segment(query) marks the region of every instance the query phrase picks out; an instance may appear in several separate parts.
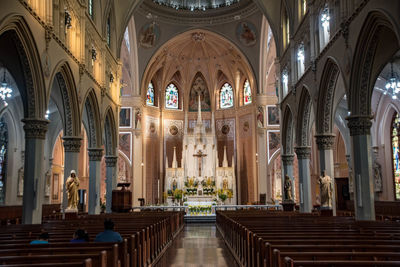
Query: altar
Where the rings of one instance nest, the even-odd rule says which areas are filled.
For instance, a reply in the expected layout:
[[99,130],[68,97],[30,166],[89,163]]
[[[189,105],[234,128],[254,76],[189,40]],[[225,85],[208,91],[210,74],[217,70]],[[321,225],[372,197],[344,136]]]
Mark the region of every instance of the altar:
[[[166,165],[166,177],[164,186],[168,196],[166,200],[168,205],[173,205],[179,203],[186,205],[193,202],[202,203],[215,203],[215,205],[225,204],[225,200],[231,204],[237,204],[237,198],[234,159],[232,156],[232,163],[230,167],[228,163],[226,147],[223,148],[224,153],[222,163],[218,158],[218,151],[216,139],[214,113],[212,113],[211,126],[207,131],[203,123],[201,113],[200,98],[196,123],[193,128],[189,128],[187,114],[185,114],[185,121],[182,152],[181,168],[178,168],[178,162],[176,156],[176,147],[174,147],[172,166]],[[167,164],[169,159],[166,159]]]

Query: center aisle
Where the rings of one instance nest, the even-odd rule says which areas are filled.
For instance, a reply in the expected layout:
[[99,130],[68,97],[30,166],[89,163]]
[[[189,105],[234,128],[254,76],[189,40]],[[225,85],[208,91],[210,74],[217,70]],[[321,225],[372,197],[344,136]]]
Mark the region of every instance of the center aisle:
[[226,246],[220,234],[217,230],[215,224],[186,224],[184,229],[182,231],[176,238],[155,267],[165,267],[170,266],[179,267],[183,266],[188,267],[195,266],[212,267],[216,266],[220,267],[227,266],[231,267],[238,266],[235,261],[232,255]]

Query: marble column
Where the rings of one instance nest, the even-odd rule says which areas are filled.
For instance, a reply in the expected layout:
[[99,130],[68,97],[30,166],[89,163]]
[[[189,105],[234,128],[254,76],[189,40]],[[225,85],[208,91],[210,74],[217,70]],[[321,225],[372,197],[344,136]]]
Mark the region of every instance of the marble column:
[[117,176],[116,167],[118,158],[117,156],[113,156],[109,155],[111,156],[105,156],[106,168],[106,211],[107,213],[111,213],[112,201],[112,190],[116,189],[117,180]]
[[88,148],[89,160],[89,193],[88,214],[100,214],[100,193],[101,171],[101,163],[103,148]]
[[48,120],[32,118],[26,118],[21,121],[24,123],[25,141],[25,156],[27,160],[25,160],[24,173],[23,203],[22,220],[22,224],[40,224],[42,220],[42,206],[44,199],[44,184],[45,180],[44,173],[44,148],[46,132],[47,130]]
[[71,136],[65,136],[61,139],[63,139],[64,151],[64,172],[63,193],[62,206],[62,210],[66,211],[68,204],[68,198],[65,186],[66,182],[66,181],[70,175],[72,169],[76,171],[76,175],[79,179],[80,175],[78,172],[79,156],[81,144],[81,137]]
[[332,193],[332,206],[333,216],[336,216],[336,189],[334,173],[333,147],[335,139],[335,135],[331,134],[320,134],[315,136],[317,145],[318,147],[320,163],[320,172],[325,171],[325,174],[331,178],[332,188],[333,192]]
[[310,213],[312,210],[311,182],[310,167],[311,147],[307,146],[297,147],[295,149],[298,161],[299,177],[299,183],[300,205],[300,212],[305,213]]
[[287,174],[290,178],[292,182],[292,191],[293,201],[295,200],[294,195],[294,191],[295,183],[293,173],[293,167],[294,155],[292,154],[288,154],[286,155],[281,155],[281,157],[283,165],[282,184],[281,186],[282,188],[282,201],[284,201],[284,191],[285,193],[284,187],[285,181],[285,177]]
[[353,158],[352,161],[354,184],[354,199],[356,220],[375,220],[374,192],[373,183],[372,163],[371,146],[371,140],[370,129],[372,125],[371,116],[353,115],[347,118],[350,131]]

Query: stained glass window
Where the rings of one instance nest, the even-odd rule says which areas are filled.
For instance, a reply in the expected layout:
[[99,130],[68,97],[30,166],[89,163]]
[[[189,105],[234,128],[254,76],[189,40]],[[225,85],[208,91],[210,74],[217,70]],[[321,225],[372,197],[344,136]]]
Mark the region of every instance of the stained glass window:
[[166,89],[166,94],[165,98],[166,102],[166,108],[173,109],[178,109],[178,90],[176,86],[172,83],[168,85],[168,86]]
[[110,17],[109,15],[107,19],[107,23],[106,27],[107,25],[106,31],[107,29],[107,45],[110,46],[111,40],[111,26]]
[[395,188],[395,198],[396,200],[400,200],[400,158],[399,160],[400,154],[399,146],[400,128],[400,118],[398,113],[394,116],[392,126],[392,146],[393,168],[394,184]]
[[222,87],[220,91],[220,108],[228,108],[233,107],[233,91],[232,87],[229,83],[225,83]]
[[248,82],[247,78],[244,84],[244,103],[245,105],[253,103],[252,102],[252,100],[251,89],[249,81]]
[[154,106],[154,88],[152,83],[150,82],[148,85],[147,93],[146,98],[146,104],[149,106]]
[[93,0],[88,0],[88,11],[89,15],[91,18],[92,20],[94,16],[93,15]]

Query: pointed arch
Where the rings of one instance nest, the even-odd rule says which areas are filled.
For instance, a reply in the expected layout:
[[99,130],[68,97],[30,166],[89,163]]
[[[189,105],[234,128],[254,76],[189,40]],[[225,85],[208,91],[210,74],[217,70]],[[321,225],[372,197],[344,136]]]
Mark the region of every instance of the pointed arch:
[[104,135],[105,155],[108,156],[117,156],[116,152],[117,140],[117,130],[115,117],[111,107],[109,106],[106,110],[104,122],[104,132],[103,130]]
[[311,98],[307,88],[303,87],[300,98],[297,122],[297,135],[296,133],[297,141],[296,139],[297,146],[303,147],[308,146],[310,146],[311,135],[310,130],[311,113],[312,105]]
[[294,151],[293,144],[294,137],[293,136],[293,118],[291,109],[289,105],[287,105],[284,112],[283,120],[282,133],[283,133],[282,140],[282,144],[284,155],[292,155]]
[[211,100],[208,86],[203,74],[201,72],[197,72],[194,77],[192,81],[189,96],[189,111],[198,111],[198,96],[196,95],[200,95],[201,103],[201,110],[204,111],[211,111]]
[[100,148],[102,144],[101,133],[101,129],[100,112],[96,94],[94,89],[89,89],[87,94],[85,98],[83,110],[82,115],[82,120],[86,130],[88,138],[88,148]]
[[323,71],[319,88],[318,100],[317,113],[317,124],[316,126],[318,134],[328,133],[332,133],[333,128],[333,123],[334,99],[336,84],[340,73],[338,65],[330,58],[328,58]]
[[18,15],[11,15],[11,16],[3,20],[0,26],[0,43],[4,42],[6,47],[7,53],[0,54],[0,60],[8,69],[14,78],[18,86],[21,96],[24,108],[24,117],[28,118],[44,118],[45,112],[46,95],[45,88],[46,88],[44,80],[43,71],[39,54],[32,34],[27,23],[23,17]]
[[[60,99],[53,99],[53,101],[61,103],[56,103],[57,106],[61,115],[61,118],[63,122],[63,131],[65,136],[79,136],[81,128],[79,105],[76,86],[72,72],[68,62],[61,62],[56,69],[57,71],[53,77],[53,81],[50,92],[48,98],[50,102],[51,95],[58,94]],[[57,88],[55,88],[55,83],[57,83]],[[59,90],[58,92],[54,92],[53,90]]]
[[359,36],[355,50],[351,73],[349,101],[349,105],[352,116],[356,115],[369,116],[371,113],[371,101],[373,88],[376,80],[383,68],[400,48],[399,39],[395,32],[396,24],[385,14],[378,11],[373,11],[368,14]]

